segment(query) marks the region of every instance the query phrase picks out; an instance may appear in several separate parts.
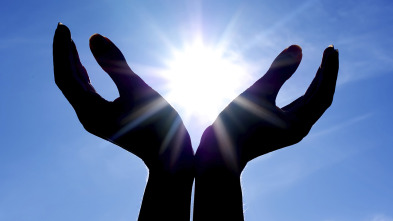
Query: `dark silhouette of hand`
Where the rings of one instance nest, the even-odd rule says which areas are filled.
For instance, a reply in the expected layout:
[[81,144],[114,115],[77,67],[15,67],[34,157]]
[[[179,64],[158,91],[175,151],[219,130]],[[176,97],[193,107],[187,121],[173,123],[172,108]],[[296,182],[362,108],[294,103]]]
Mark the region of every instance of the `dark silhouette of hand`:
[[224,166],[229,168],[239,174],[248,162],[254,158],[272,151],[297,143],[307,135],[313,125],[331,104],[333,99],[338,71],[338,52],[333,46],[329,46],[324,52],[322,62],[314,79],[305,94],[286,106],[281,108],[277,107],[275,100],[281,87],[291,76],[296,70],[302,58],[302,52],[299,46],[293,45],[281,52],[274,61],[267,73],[226,107],[220,114],[212,126],[208,127],[202,136],[201,143],[196,154],[197,169],[202,170]]
[[307,135],[313,125],[322,115],[327,108],[331,105],[334,93],[338,71],[338,51],[334,50],[333,46],[329,46],[324,52],[322,63],[314,79],[305,94],[283,108],[277,107],[275,100],[281,87],[291,76],[296,70],[302,58],[301,47],[294,45],[282,51],[274,61],[266,74],[240,95],[223,110],[213,124],[207,128],[202,136],[201,142],[195,155],[195,166],[196,170],[195,181],[194,221],[207,220],[244,220],[243,211],[240,175],[246,164],[254,158],[272,151],[297,143]]
[[275,100],[280,89],[296,70],[302,58],[300,46],[291,46],[279,54],[266,74],[229,104],[220,114],[214,123],[205,130],[199,147],[194,158],[189,136],[177,112],[155,91],[151,88],[129,68],[124,57],[120,51],[109,39],[97,34],[93,35],[90,40],[90,48],[99,65],[108,73],[118,88],[120,97],[111,102],[102,98],[90,83],[88,75],[80,60],[69,30],[66,26],[59,24],[54,37],[53,48],[55,81],[75,110],[80,121],[87,131],[116,144],[141,158],[148,167],[150,172],[138,220],[154,220],[159,213],[163,220],[189,220],[192,180],[196,177],[195,189],[194,220],[243,220],[241,187],[239,175],[249,161],[263,154],[297,143],[305,137],[315,123],[332,103],[338,71],[338,51],[331,45],[324,52],[322,62],[313,81],[305,94],[283,108],[277,107]]
[[72,40],[70,31],[65,25],[59,24],[54,37],[53,48],[55,80],[57,85],[74,108],[80,121],[86,130],[93,134],[118,145],[141,158],[150,170],[156,170],[168,172],[175,172],[180,169],[184,170],[192,168],[193,152],[189,136],[177,112],[164,99],[129,68],[124,57],[119,49],[107,38],[97,34],[93,35],[90,39],[90,48],[99,65],[107,72],[117,86],[120,96],[112,102],[104,99],[97,93],[91,84],[87,73],[79,59],[75,44]]

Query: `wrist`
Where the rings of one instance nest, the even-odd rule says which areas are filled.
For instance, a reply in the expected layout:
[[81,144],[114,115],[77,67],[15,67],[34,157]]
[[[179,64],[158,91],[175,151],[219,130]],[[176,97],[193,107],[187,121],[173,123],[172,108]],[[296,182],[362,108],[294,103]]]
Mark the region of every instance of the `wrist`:
[[176,139],[177,141],[181,140],[183,142],[177,142],[173,141],[163,147],[159,148],[160,149],[155,157],[151,157],[144,161],[149,170],[149,174],[157,176],[171,177],[175,178],[184,177],[194,177],[194,169],[195,165],[194,160],[194,154],[188,133],[187,136]]
[[190,216],[191,195],[194,176],[193,170],[187,169],[177,170],[176,172],[159,169],[149,169],[149,175],[145,191],[139,216],[139,221],[150,220],[155,220],[158,214],[164,220],[189,220]]
[[242,198],[240,176],[243,167],[239,163],[239,155],[233,147],[236,147],[226,142],[220,141],[220,134],[216,134],[213,127],[209,126],[205,131],[203,135],[199,146],[195,156],[195,187],[194,218],[195,221],[216,220],[243,220]]
[[194,168],[190,167],[186,168],[178,168],[175,170],[152,169],[149,169],[149,180],[153,179],[158,181],[162,184],[169,183],[176,183],[180,182],[182,183],[186,182],[190,182],[192,183],[195,176],[195,173]]
[[196,221],[234,220],[239,221],[244,221],[243,212],[243,206],[240,174],[235,173],[227,168],[216,167],[197,172],[195,178],[194,219]]
[[239,177],[245,165],[240,160],[240,154],[236,145],[227,137],[224,141],[224,136],[221,134],[217,134],[213,126],[209,126],[205,131],[201,139],[201,141],[197,151],[195,155],[195,172],[196,176],[215,175],[221,175]]

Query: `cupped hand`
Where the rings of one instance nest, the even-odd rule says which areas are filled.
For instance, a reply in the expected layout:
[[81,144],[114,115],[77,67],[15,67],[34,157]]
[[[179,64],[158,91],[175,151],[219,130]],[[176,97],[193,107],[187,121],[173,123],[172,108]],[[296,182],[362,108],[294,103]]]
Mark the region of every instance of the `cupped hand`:
[[93,35],[90,39],[90,48],[97,62],[109,75],[117,86],[120,96],[113,101],[107,101],[99,95],[91,84],[87,73],[80,61],[75,44],[72,40],[70,31],[65,25],[59,24],[54,36],[53,49],[55,81],[58,86],[75,110],[80,121],[87,131],[97,136],[116,144],[139,157],[145,162],[149,169],[163,170],[169,172],[192,167],[193,152],[189,136],[177,112],[168,104],[166,100],[150,87],[137,75],[131,70],[120,50],[107,38],[97,34]]
[[293,45],[280,53],[274,61],[267,73],[229,104],[220,114],[213,124],[207,128],[202,137],[201,142],[196,154],[197,167],[201,170],[224,166],[239,174],[249,161],[261,155],[299,142],[307,135],[314,124],[331,104],[333,99],[338,71],[339,64],[338,59],[338,51],[332,46],[327,47],[323,54],[322,62],[311,84],[305,94],[286,106],[281,108],[276,106],[276,97],[283,84],[289,79],[299,66],[302,56],[301,47]]

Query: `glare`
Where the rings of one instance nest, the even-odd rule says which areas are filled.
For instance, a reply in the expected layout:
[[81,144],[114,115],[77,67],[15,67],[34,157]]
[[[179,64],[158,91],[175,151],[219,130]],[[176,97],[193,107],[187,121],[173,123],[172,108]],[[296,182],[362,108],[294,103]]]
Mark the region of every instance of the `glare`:
[[249,85],[249,75],[247,67],[239,55],[230,52],[221,48],[209,47],[203,44],[203,40],[197,40],[181,49],[173,51],[173,57],[167,61],[167,68],[163,74],[168,83],[167,87],[168,91],[165,97],[174,106],[186,115],[185,118],[191,118],[212,123],[224,108],[245,89],[244,85]]

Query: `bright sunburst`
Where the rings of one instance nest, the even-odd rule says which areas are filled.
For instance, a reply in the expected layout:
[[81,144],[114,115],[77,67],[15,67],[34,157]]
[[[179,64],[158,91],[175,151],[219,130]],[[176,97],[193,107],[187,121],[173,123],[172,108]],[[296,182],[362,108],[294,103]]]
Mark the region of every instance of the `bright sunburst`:
[[247,68],[238,55],[232,54],[222,49],[208,47],[204,45],[202,40],[197,40],[182,49],[173,51],[173,58],[167,62],[167,68],[163,73],[168,82],[168,93],[165,95],[168,101],[186,115],[186,118],[197,118],[198,120],[205,121],[212,123],[225,106],[228,104],[240,93],[248,79],[249,74]]

